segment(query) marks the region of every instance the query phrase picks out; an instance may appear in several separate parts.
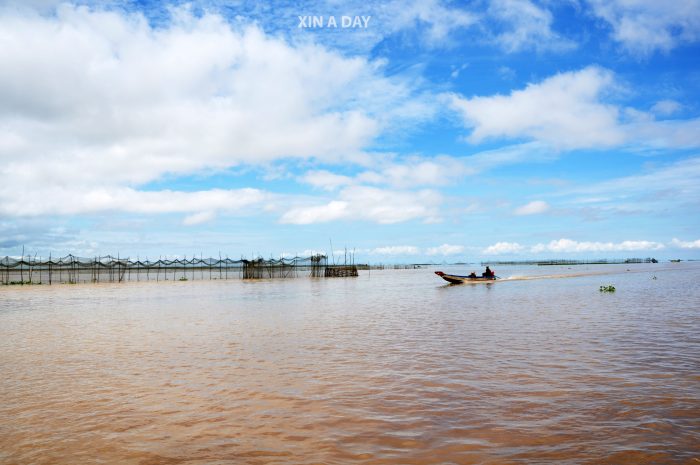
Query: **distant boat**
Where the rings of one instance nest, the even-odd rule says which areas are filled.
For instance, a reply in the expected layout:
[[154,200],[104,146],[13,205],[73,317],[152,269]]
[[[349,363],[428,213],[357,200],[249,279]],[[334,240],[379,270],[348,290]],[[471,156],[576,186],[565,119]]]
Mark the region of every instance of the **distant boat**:
[[496,276],[490,277],[480,277],[478,276],[474,277],[457,275],[447,274],[441,271],[435,271],[435,274],[439,276],[446,281],[452,284],[474,283],[485,282],[494,282],[497,278]]
[[677,263],[681,262],[681,259],[671,259],[670,262]]

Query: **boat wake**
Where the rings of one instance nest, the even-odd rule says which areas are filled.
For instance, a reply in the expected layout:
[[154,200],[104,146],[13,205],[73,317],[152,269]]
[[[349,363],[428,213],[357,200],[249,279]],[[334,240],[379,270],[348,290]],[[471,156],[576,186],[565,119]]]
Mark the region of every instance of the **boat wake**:
[[546,275],[526,276],[516,275],[508,277],[503,277],[498,280],[500,281],[523,281],[532,280],[555,279],[559,279],[589,276],[604,274],[610,274],[608,273],[595,273],[590,273],[563,274],[550,275]]
[[[514,275],[512,276],[499,278],[499,281],[520,281],[531,280],[554,279],[558,279],[582,277],[590,276],[607,275],[619,274],[632,272],[639,273],[649,272],[649,270],[631,270],[629,269],[623,270],[596,271],[556,274],[540,275],[531,275],[527,276],[523,275]],[[660,271],[659,269],[654,271]]]

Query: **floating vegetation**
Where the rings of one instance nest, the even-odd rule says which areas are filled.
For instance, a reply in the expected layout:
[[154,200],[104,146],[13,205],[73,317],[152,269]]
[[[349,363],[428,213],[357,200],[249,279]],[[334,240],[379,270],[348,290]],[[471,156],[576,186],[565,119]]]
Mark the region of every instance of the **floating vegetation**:
[[616,289],[613,285],[609,285],[605,286],[601,285],[599,289],[600,292],[610,293],[614,293],[616,290]]

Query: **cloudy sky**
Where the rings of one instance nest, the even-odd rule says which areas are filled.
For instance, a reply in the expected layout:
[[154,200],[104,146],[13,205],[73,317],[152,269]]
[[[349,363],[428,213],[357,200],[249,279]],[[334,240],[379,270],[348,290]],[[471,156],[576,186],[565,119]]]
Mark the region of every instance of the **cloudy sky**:
[[281,256],[349,247],[362,262],[458,261],[488,259],[635,257],[700,258],[700,0],[483,0],[452,2],[445,0],[260,2],[243,0],[176,2],[135,1],[71,2],[5,0],[0,9],[0,255],[65,253],[155,256],[176,255]]

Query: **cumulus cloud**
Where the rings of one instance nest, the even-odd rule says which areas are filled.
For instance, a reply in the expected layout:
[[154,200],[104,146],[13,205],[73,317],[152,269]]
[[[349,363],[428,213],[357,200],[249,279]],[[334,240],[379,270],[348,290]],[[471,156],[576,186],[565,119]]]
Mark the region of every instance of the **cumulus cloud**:
[[[513,90],[510,94],[467,98],[454,94],[447,96],[449,106],[462,117],[466,127],[472,130],[467,139],[470,143],[479,143],[496,138],[531,140],[555,150],[570,150],[586,148],[608,148],[627,144],[642,147],[667,148],[687,148],[700,146],[700,118],[682,120],[678,119],[657,120],[653,114],[630,108],[622,108],[604,101],[604,97],[620,87],[611,71],[595,66],[590,66],[581,70],[556,74],[538,83],[531,83],[521,90]],[[661,102],[652,111],[661,116],[677,109],[672,101]]]
[[567,253],[592,252],[636,251],[654,251],[664,249],[665,245],[661,243],[650,241],[640,241],[628,240],[617,243],[609,242],[581,242],[569,239],[563,238],[561,239],[552,241],[547,244],[537,244],[530,249],[532,253],[550,252]]
[[632,53],[640,55],[647,55],[657,51],[667,52],[676,47],[683,44],[694,43],[700,40],[700,0],[677,0],[670,4],[653,0],[588,0],[593,10],[594,14],[606,21],[612,28],[614,40],[620,43],[624,48]]
[[414,246],[401,245],[397,246],[388,246],[375,248],[369,251],[370,254],[375,255],[416,255],[420,253],[420,249]]
[[431,157],[409,156],[398,160],[392,153],[385,156],[377,156],[373,162],[374,166],[353,176],[340,175],[326,170],[315,170],[309,171],[299,178],[299,181],[321,189],[332,191],[344,186],[355,185],[371,185],[388,186],[399,189],[407,189],[428,186],[443,186],[456,181],[465,176],[475,174],[475,169],[469,166],[471,159],[465,158],[458,158],[445,155]]
[[547,212],[550,208],[549,204],[543,201],[537,200],[528,203],[518,208],[513,212],[517,215],[528,215],[539,214]]
[[444,256],[455,255],[463,253],[466,247],[459,245],[444,244],[435,247],[431,247],[426,250],[426,254],[431,256],[436,255],[442,255]]
[[515,52],[527,49],[560,51],[569,50],[576,47],[575,43],[562,37],[552,30],[553,17],[550,11],[536,5],[528,0],[493,0],[489,8],[489,14],[500,22],[505,24],[504,31],[496,35],[495,40],[506,52]]
[[299,224],[309,224],[327,222],[337,220],[364,220],[384,224],[388,224],[417,219],[430,222],[438,220],[438,209],[442,199],[440,194],[432,190],[404,191],[388,190],[365,186],[351,186],[341,190],[337,199],[321,205],[295,207],[284,213],[280,220],[282,223]]
[[300,179],[300,181],[309,185],[326,190],[334,190],[340,187],[353,183],[353,179],[348,176],[340,175],[324,170],[316,170],[305,173]]
[[[193,15],[187,8],[173,9],[169,23],[155,28],[140,14],[60,4],[48,15],[8,8],[0,10],[0,160],[4,188],[0,190],[0,204],[7,215],[38,208],[48,212],[48,207],[20,205],[13,199],[36,196],[48,199],[56,193],[73,200],[53,212],[79,213],[96,211],[96,204],[132,212],[138,207],[114,204],[117,199],[149,198],[150,193],[138,193],[137,187],[169,175],[182,175],[291,158],[330,161],[356,159],[395,114],[413,114],[402,109],[416,107],[409,88],[398,80],[383,77],[382,64],[357,57],[349,58],[314,44],[292,45],[251,25],[231,25],[216,14]],[[154,206],[151,211],[169,211],[168,202]],[[214,211],[218,206],[201,204],[201,211]],[[216,192],[202,200],[216,199]]]
[[439,187],[458,182],[465,177],[474,175],[503,166],[529,162],[551,162],[559,157],[558,153],[545,145],[537,142],[531,142],[501,147],[496,149],[483,151],[464,157],[457,157],[442,155],[432,157],[410,156],[399,159],[391,154],[383,157],[376,155],[371,167],[352,176],[342,175],[325,170],[312,170],[297,179],[301,182],[322,189],[332,191],[345,186],[360,185],[388,186],[398,189],[404,189],[420,187]]
[[164,213],[196,213],[186,219],[186,224],[195,224],[212,219],[216,211],[231,212],[258,205],[272,199],[272,195],[261,190],[248,188],[230,190],[214,189],[202,191],[187,192],[166,190],[156,191],[141,191],[129,188],[112,187],[79,189],[69,186],[31,190],[19,198],[13,197],[13,192],[5,187],[0,187],[0,197],[5,197],[10,200],[0,203],[0,215],[15,217],[27,217],[47,215],[72,215],[84,213],[115,212],[122,212],[143,214]]
[[670,244],[672,247],[676,247],[684,249],[700,249],[700,239],[693,241],[682,241],[674,237]]
[[615,106],[606,104],[600,101],[601,94],[609,90],[615,84],[611,71],[592,66],[582,70],[557,74],[537,84],[529,84],[525,89],[512,91],[508,96],[500,95],[484,97],[463,98],[453,94],[450,105],[463,117],[466,126],[473,129],[469,137],[470,142],[478,143],[490,138],[498,137],[534,139],[561,148],[604,147],[619,144],[624,140],[624,135],[617,125],[619,110]]
[[366,183],[388,185],[398,188],[407,188],[419,186],[441,186],[457,180],[465,175],[474,174],[473,170],[468,167],[465,159],[463,159],[443,155],[429,158],[425,157],[407,157],[399,162],[393,161],[383,163],[377,169],[365,171],[357,176],[358,181]]
[[[553,240],[548,243],[539,243],[533,246],[525,246],[515,242],[498,242],[483,249],[482,253],[485,255],[518,254],[526,251],[530,253],[537,254],[546,252],[557,253],[590,253],[644,251],[656,251],[665,249],[666,245],[660,242],[641,240],[628,240],[619,242],[577,241],[565,238]],[[692,242],[681,241],[676,238],[669,245],[674,247],[685,248],[700,248],[700,240]]]
[[337,97],[367,78],[380,80],[373,65],[361,59],[347,59],[314,45],[295,48],[252,27],[234,31],[219,15],[197,18],[180,9],[169,28],[152,29],[143,17],[62,5],[54,17],[32,16],[2,17],[1,56],[4,71],[1,77],[0,97],[4,103],[3,127],[18,138],[25,155],[39,155],[50,149],[45,161],[62,156],[87,161],[86,168],[98,168],[88,162],[107,158],[136,163],[123,175],[130,181],[143,181],[166,172],[186,171],[205,166],[224,166],[287,157],[333,156],[355,152],[376,133],[376,121]]
[[518,243],[514,242],[498,242],[494,244],[487,247],[483,250],[483,254],[488,255],[511,254],[515,254],[520,252],[525,248]]

